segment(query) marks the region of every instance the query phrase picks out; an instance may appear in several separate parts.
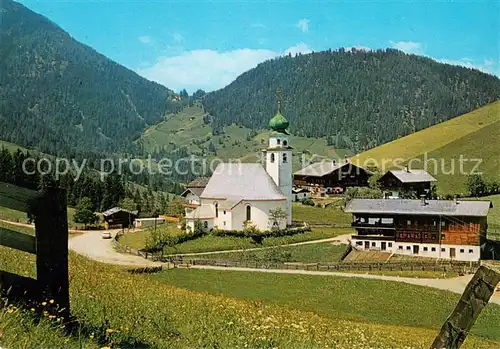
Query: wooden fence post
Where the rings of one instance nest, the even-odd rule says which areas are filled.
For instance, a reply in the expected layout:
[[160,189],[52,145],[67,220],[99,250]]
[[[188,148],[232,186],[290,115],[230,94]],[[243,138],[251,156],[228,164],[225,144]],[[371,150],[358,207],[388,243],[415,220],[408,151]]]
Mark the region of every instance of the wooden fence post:
[[36,260],[37,270],[37,280],[43,295],[47,300],[52,299],[59,306],[60,316],[68,319],[70,314],[69,299],[68,245],[68,231],[67,214],[66,191],[58,188],[47,188],[35,207],[35,219],[36,241],[37,256]]
[[485,266],[481,266],[476,272],[467,286],[455,309],[445,322],[430,349],[454,349],[458,348],[462,345],[474,323],[484,307],[486,306],[497,285],[500,281],[500,272],[496,271]]

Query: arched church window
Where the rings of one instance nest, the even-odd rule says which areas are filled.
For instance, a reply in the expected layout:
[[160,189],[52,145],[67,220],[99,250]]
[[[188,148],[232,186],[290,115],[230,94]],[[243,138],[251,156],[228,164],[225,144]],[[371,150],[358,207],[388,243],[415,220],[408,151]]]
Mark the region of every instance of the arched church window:
[[218,204],[216,201],[215,206],[215,217],[218,218]]
[[275,154],[273,153],[271,153],[270,158],[271,163],[274,163],[275,161]]
[[251,220],[251,207],[252,206],[248,205],[246,207],[246,220],[249,221]]
[[287,146],[287,142],[285,139],[283,142],[283,146]]
[[279,139],[277,139],[277,144],[280,145],[281,144],[281,140]]
[[287,163],[287,155],[285,152],[283,155],[283,163]]
[[208,221],[204,221],[204,228],[207,229],[208,227]]

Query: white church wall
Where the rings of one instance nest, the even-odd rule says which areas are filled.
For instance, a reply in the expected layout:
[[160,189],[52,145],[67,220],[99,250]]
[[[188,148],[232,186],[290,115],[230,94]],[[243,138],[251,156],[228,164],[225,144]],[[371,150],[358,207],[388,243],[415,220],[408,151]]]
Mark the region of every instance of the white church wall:
[[[251,222],[260,230],[268,230],[271,228],[269,218],[269,210],[279,207],[285,208],[285,201],[243,201],[233,208],[232,213],[232,229],[238,230],[243,229],[244,223],[246,220],[246,209],[247,205],[251,205]],[[286,228],[286,224],[287,223],[283,222],[280,227],[282,229]]]

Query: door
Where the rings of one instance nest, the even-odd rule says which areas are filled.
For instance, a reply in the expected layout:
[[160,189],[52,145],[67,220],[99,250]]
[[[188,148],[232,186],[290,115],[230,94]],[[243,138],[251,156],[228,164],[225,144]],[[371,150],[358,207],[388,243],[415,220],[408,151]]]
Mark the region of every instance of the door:
[[369,243],[369,241],[365,241],[364,245],[366,246],[364,246],[366,250],[368,250],[370,246]]
[[456,249],[454,248],[450,248],[450,258],[453,258],[451,259],[455,258],[456,254]]
[[419,246],[417,245],[413,245],[413,254],[418,254],[419,252]]
[[386,250],[386,242],[381,242],[381,250],[384,251]]

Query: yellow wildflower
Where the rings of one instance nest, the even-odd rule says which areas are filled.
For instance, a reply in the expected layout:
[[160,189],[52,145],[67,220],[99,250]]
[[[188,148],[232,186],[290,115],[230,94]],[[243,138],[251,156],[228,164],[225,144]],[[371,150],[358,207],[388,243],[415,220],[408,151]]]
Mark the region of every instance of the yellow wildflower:
[[44,301],[43,303],[42,301],[42,306],[46,306],[47,304],[48,303]]
[[50,304],[54,304],[54,300],[52,298],[49,302]]

